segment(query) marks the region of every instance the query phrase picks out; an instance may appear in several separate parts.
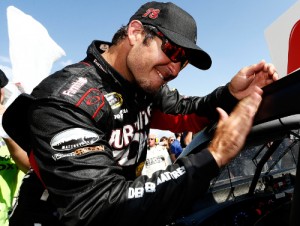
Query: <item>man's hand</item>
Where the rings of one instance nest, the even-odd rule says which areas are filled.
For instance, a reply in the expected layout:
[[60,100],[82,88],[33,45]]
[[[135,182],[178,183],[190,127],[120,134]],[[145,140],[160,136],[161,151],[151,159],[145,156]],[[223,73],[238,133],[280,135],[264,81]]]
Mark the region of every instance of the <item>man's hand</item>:
[[252,126],[254,117],[260,104],[262,99],[261,94],[255,92],[241,100],[233,111],[229,117],[223,109],[219,108],[217,109],[220,115],[220,117],[214,137],[209,145],[208,149],[211,153],[215,159],[219,167],[224,166],[238,154],[244,145],[247,136]]
[[279,76],[273,64],[268,64],[263,60],[258,63],[259,64],[254,64],[250,66],[244,68],[239,71],[232,79],[229,85],[229,90],[233,96],[239,100],[243,99],[244,98],[254,92],[256,92],[261,88],[279,79]]

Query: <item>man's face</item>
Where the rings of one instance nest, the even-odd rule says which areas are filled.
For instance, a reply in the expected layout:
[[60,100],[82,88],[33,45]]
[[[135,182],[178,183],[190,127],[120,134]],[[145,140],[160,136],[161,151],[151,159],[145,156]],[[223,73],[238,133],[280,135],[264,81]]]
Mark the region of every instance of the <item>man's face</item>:
[[136,41],[129,52],[127,59],[127,65],[129,70],[133,77],[133,80],[145,91],[149,93],[155,93],[159,90],[161,86],[167,83],[166,79],[169,81],[177,77],[179,72],[181,68],[181,63],[179,62],[175,63],[171,61],[161,49],[162,40],[156,36],[152,39],[149,39],[146,45],[143,42],[145,35],[141,32],[137,37]]
[[169,145],[173,143],[175,139],[174,137],[169,137],[168,142],[169,140]]
[[156,137],[155,136],[150,134],[148,138],[148,146],[150,147],[154,147],[155,145],[155,141]]
[[163,142],[164,145],[162,146],[167,146],[168,144],[168,139],[166,138],[162,139],[161,142]]

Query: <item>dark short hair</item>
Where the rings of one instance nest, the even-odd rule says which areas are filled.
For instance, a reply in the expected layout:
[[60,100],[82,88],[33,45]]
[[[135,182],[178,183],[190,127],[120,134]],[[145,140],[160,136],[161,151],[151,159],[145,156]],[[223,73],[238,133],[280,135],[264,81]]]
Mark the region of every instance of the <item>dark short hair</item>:
[[116,45],[128,35],[127,32],[128,26],[122,26],[114,35],[112,39],[112,45]]
[[5,87],[8,83],[8,79],[3,71],[0,69],[0,88],[1,88]]
[[162,136],[160,139],[160,141],[163,141],[164,139],[167,140],[169,139],[165,136]]
[[[116,45],[128,35],[127,30],[128,32],[128,26],[122,26],[114,35],[112,39],[112,45]],[[155,34],[152,28],[154,26],[147,25],[143,25],[145,36],[143,43],[146,45],[147,45],[149,39],[153,39],[155,35]]]
[[175,136],[176,138],[182,135],[182,133],[175,133]]

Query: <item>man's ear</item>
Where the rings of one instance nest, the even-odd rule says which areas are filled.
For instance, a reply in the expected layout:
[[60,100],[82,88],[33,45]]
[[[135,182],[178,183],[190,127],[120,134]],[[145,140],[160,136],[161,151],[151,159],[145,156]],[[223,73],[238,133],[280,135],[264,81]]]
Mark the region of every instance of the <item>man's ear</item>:
[[127,33],[130,45],[133,45],[136,41],[144,37],[142,37],[143,27],[142,23],[138,20],[134,20],[130,22],[128,26],[128,30]]

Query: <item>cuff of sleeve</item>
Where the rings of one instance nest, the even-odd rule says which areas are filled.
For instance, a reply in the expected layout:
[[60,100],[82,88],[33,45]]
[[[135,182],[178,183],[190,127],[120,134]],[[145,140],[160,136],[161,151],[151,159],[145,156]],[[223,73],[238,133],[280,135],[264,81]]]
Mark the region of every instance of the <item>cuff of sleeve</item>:
[[207,149],[204,149],[199,152],[195,154],[192,154],[188,156],[187,157],[189,161],[189,164],[183,159],[185,158],[181,159],[185,162],[185,166],[188,168],[190,167],[187,165],[191,164],[191,166],[194,171],[194,175],[200,179],[204,179],[205,178],[209,180],[213,179],[215,177],[219,174],[220,170],[215,160],[211,154]]
[[228,82],[223,90],[223,94],[222,94],[224,98],[225,99],[222,99],[227,101],[223,101],[221,102],[225,104],[224,105],[220,107],[222,107],[222,109],[223,109],[227,112],[231,112],[232,110],[238,102],[238,100],[230,93],[229,88],[229,84]]
[[195,154],[195,158],[192,158],[191,161],[193,164],[195,166],[199,168],[203,168],[203,169],[207,175],[208,176],[212,178],[216,177],[219,173],[220,169],[212,155],[208,150],[209,149],[205,149],[199,152],[200,153]]

